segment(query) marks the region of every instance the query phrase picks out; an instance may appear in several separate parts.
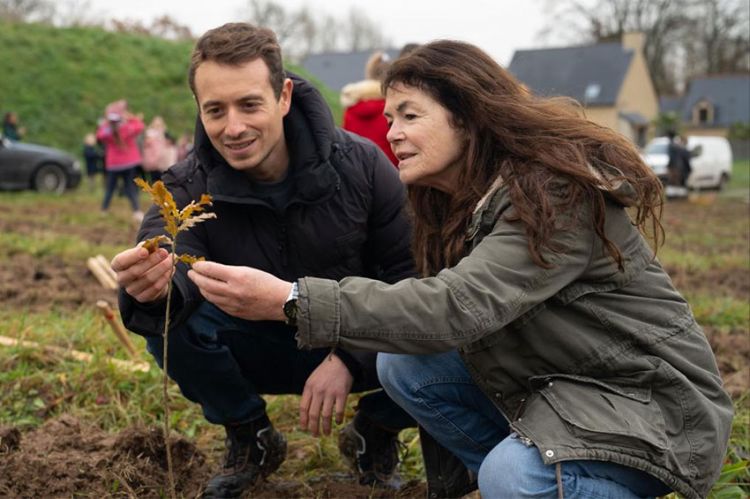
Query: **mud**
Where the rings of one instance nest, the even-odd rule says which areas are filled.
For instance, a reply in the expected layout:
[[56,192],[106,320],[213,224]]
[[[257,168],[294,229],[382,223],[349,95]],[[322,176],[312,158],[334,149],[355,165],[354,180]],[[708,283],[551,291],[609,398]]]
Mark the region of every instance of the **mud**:
[[[160,428],[129,427],[113,435],[85,423],[69,415],[64,414],[27,433],[11,427],[0,428],[0,497],[67,497],[114,498],[125,497],[154,498],[169,496],[167,466],[163,435]],[[405,498],[424,497],[427,491],[423,482],[406,483],[398,492],[368,488],[358,485],[350,474],[333,474],[306,482],[289,480],[273,476],[266,481],[260,482],[244,497],[269,498],[385,498],[390,497]],[[212,472],[205,454],[189,441],[173,434],[170,440],[177,497],[199,497]]]
[[[168,497],[164,442],[160,429],[132,427],[113,435],[63,413],[35,429],[0,427],[0,497]],[[40,311],[49,309],[74,310],[103,298],[116,304],[116,294],[101,287],[82,262],[67,261],[52,255],[29,256],[26,252],[15,252],[0,260],[0,304],[12,310]],[[740,201],[707,206],[687,202],[670,204],[666,207],[664,221],[670,247],[705,255],[737,250],[748,255],[750,233],[746,222],[742,230],[721,221],[748,219],[748,204]],[[351,475],[324,472],[316,478],[275,475],[256,486],[248,496],[264,498],[288,497],[349,498],[422,497],[427,494],[424,482],[407,483],[398,493],[358,486]],[[735,398],[750,391],[750,340],[747,329],[704,327],[728,390]],[[679,290],[697,290],[710,295],[750,300],[750,269],[745,265],[740,268],[727,268],[691,271],[667,268]],[[178,497],[197,497],[215,465],[190,441],[176,437],[171,443],[174,454]],[[43,230],[66,232],[93,242],[126,247],[133,241],[135,230],[114,230],[105,222],[73,227],[48,222],[61,216],[58,205],[48,208],[42,205],[35,210],[34,219],[45,221]],[[42,229],[35,222],[7,213],[0,221],[0,230],[32,236]],[[719,247],[689,241],[697,228],[728,242]]]

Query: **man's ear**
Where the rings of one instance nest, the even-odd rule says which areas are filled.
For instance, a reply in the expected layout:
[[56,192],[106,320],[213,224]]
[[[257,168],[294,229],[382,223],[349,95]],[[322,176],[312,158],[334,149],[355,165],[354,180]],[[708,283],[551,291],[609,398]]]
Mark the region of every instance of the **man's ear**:
[[290,109],[293,90],[293,84],[292,79],[286,78],[283,83],[279,99],[279,104],[281,108],[283,116],[286,116]]

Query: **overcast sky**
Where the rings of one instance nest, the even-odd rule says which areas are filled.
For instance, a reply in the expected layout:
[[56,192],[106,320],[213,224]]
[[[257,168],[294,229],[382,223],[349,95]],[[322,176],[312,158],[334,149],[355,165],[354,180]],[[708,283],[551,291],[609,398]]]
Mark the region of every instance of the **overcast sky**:
[[[535,0],[319,0],[276,0],[290,10],[306,5],[315,13],[330,14],[342,20],[353,6],[363,11],[372,20],[382,26],[382,31],[397,49],[408,41],[421,43],[440,38],[449,38],[463,40],[477,45],[486,51],[502,64],[507,65],[512,57],[514,50],[542,46],[538,34],[549,20],[542,14],[543,2]],[[245,0],[212,0],[204,2],[187,2],[183,0],[130,0],[113,2],[109,0],[90,0],[94,14],[109,18],[141,20],[148,22],[159,15],[168,14],[182,24],[188,25],[196,35],[229,21],[247,20],[242,11],[247,11]]]

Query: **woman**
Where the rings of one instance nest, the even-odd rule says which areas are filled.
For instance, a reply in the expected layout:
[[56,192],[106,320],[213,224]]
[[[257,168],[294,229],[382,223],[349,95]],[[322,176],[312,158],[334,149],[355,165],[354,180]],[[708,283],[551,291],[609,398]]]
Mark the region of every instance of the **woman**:
[[[394,63],[385,79],[388,138],[399,162],[401,180],[407,184],[414,217],[414,253],[423,277],[390,285],[363,278],[347,278],[339,282],[307,277],[292,285],[254,269],[245,269],[241,282],[225,282],[223,266],[210,262],[197,263],[189,274],[206,298],[228,312],[250,320],[298,317],[298,345],[306,348],[332,345],[394,353],[379,355],[378,372],[385,389],[426,431],[423,448],[431,493],[454,496],[467,492],[476,473],[482,497],[655,497],[674,490],[690,498],[705,497],[718,477],[730,432],[733,405],[723,389],[713,354],[687,303],[675,289],[640,232],[660,233],[661,184],[641,160],[634,146],[618,134],[585,120],[569,102],[534,97],[484,52],[461,42],[439,41],[421,47]],[[471,473],[460,474],[448,463],[457,456]]]
[[137,189],[133,181],[135,177],[136,170],[141,164],[141,156],[136,137],[144,130],[144,124],[140,117],[132,114],[121,105],[114,110],[113,104],[118,104],[124,101],[119,101],[110,105],[106,115],[106,120],[101,123],[96,134],[96,139],[103,143],[105,148],[105,168],[106,176],[105,193],[101,208],[102,212],[106,214],[119,179],[122,179],[124,191],[130,202],[133,212],[133,219],[140,224],[144,214],[139,209]]

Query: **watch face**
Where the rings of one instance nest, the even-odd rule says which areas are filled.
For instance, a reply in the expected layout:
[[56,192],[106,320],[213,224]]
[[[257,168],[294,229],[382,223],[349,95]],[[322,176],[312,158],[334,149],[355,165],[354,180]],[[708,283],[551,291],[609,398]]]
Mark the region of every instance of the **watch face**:
[[291,299],[284,303],[283,311],[287,319],[287,324],[296,325],[297,311],[297,299]]

